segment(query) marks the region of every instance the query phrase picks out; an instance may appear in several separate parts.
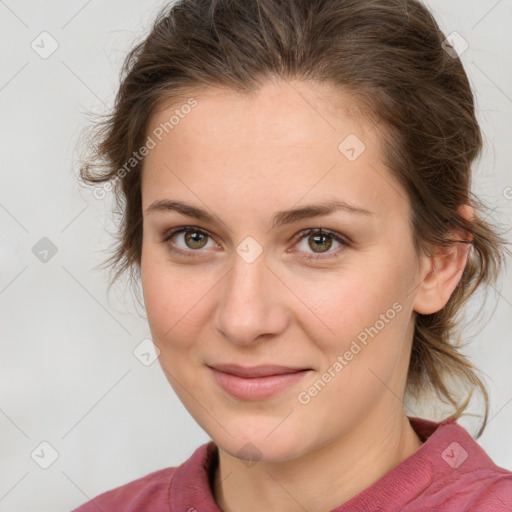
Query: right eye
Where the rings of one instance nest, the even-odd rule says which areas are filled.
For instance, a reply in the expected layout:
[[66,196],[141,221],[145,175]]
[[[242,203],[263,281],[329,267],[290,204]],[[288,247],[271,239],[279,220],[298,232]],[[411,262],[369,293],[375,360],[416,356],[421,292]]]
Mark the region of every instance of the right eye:
[[[199,250],[207,246],[208,238],[212,239],[209,234],[202,229],[192,226],[187,226],[174,229],[166,233],[161,241],[165,243],[170,251],[179,254],[190,257],[195,257],[199,255],[193,253],[204,252]],[[181,245],[172,240],[181,241]],[[216,244],[212,242],[214,248]]]

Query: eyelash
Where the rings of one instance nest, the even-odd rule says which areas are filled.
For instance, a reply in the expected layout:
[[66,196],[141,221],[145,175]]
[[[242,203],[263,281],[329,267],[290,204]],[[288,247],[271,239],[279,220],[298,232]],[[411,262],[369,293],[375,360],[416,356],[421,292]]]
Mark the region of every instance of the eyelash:
[[[341,250],[351,247],[352,243],[347,237],[333,231],[321,228],[311,228],[299,232],[294,238],[294,245],[308,236],[315,234],[326,235],[331,237],[342,245],[334,251],[319,254],[311,253],[306,256],[301,256],[301,258],[310,261],[316,261],[330,258],[334,254],[336,254]],[[202,234],[212,239],[212,237],[203,229],[192,226],[184,226],[167,232],[163,237],[162,242],[167,244],[168,249],[172,252],[191,258],[200,257],[200,250],[183,250],[170,241],[172,237],[180,233],[193,232]]]

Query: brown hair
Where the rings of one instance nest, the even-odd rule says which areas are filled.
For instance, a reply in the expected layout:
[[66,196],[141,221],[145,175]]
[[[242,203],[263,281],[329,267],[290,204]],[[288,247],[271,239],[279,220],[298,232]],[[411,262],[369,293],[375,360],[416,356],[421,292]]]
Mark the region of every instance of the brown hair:
[[[147,38],[131,50],[123,65],[120,86],[112,112],[96,125],[89,143],[90,150],[80,170],[81,180],[93,185],[112,179],[120,230],[114,254],[104,263],[116,272],[110,284],[127,271],[134,282],[139,280],[142,235],[142,219],[140,178],[144,159],[132,162],[133,168],[127,170],[126,163],[145,142],[150,118],[161,105],[179,101],[209,87],[226,87],[242,93],[253,93],[266,81],[277,78],[329,83],[355,95],[361,106],[378,118],[386,128],[384,140],[386,163],[407,192],[411,206],[411,223],[417,253],[428,253],[429,247],[448,245],[454,232],[471,234],[469,260],[458,285],[445,307],[431,315],[417,315],[406,391],[417,397],[432,389],[441,401],[454,407],[453,419],[459,418],[467,406],[470,396],[461,404],[449,383],[453,377],[472,391],[479,387],[485,400],[485,413],[479,437],[485,428],[489,408],[487,392],[474,367],[460,352],[457,314],[479,285],[496,281],[503,259],[504,238],[484,218],[485,207],[471,191],[471,164],[480,152],[482,144],[480,129],[475,116],[473,97],[464,68],[455,53],[446,51],[445,37],[430,12],[417,0],[183,0],[161,9]],[[456,210],[465,203],[475,209],[475,220],[467,221]]]

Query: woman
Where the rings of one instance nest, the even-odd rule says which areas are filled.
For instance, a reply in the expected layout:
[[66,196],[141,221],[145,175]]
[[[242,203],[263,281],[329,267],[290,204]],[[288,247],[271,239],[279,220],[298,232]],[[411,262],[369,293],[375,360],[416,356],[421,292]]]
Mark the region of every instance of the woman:
[[[162,469],[99,496],[76,511],[331,511],[512,510],[512,473],[495,465],[464,428],[456,423],[468,404],[454,393],[455,383],[482,392],[487,404],[486,390],[469,361],[457,350],[455,316],[477,287],[495,280],[504,253],[502,237],[484,219],[483,207],[471,193],[471,164],[481,149],[481,135],[474,111],[473,97],[462,64],[426,8],[417,1],[281,0],[184,0],[160,13],[149,36],[127,56],[115,109],[97,134],[97,152],[81,170],[84,181],[101,185],[95,192],[115,191],[123,212],[120,242],[111,261],[119,277],[124,271],[140,281],[152,336],[163,371],[186,408],[212,439],[177,468]],[[405,395],[431,402],[431,392],[453,407],[453,414],[439,424],[404,412]]]

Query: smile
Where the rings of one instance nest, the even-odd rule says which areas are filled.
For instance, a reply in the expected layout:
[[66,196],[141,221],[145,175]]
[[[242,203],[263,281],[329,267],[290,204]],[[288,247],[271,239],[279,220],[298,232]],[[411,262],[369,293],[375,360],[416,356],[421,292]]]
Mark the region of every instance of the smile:
[[293,368],[278,366],[261,366],[246,368],[233,365],[219,365],[214,367],[209,367],[217,384],[228,394],[236,398],[244,400],[260,400],[268,398],[298,383],[307,374],[313,370],[309,369]]

